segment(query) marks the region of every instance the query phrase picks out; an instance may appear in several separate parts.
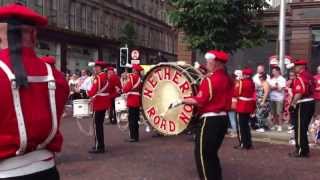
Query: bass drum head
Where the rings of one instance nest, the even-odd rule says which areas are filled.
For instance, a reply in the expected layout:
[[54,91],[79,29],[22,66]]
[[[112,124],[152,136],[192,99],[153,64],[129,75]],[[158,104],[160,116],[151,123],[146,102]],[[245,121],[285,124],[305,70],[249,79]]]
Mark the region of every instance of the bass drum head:
[[142,90],[142,106],[144,115],[147,120],[151,126],[159,132],[165,135],[175,135],[179,134],[184,131],[188,127],[194,112],[194,107],[190,105],[182,105],[175,108],[169,109],[170,104],[174,102],[194,95],[195,91],[195,87],[194,80],[183,67],[169,64],[162,64],[154,67],[146,74]]

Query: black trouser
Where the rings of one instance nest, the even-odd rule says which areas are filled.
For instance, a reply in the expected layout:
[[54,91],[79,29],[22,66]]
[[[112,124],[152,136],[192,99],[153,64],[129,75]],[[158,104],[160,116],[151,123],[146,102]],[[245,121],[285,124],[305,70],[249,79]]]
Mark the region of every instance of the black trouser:
[[115,104],[115,99],[112,100],[112,105],[109,111],[109,115],[110,123],[112,124],[116,124],[117,123],[116,119]]
[[196,138],[195,147],[195,155],[198,172],[201,180],[222,180],[222,175],[220,161],[218,156],[218,152],[228,128],[228,120],[227,116],[215,116],[211,117],[202,118],[202,126],[198,129]]
[[295,136],[296,146],[296,151],[301,155],[308,155],[309,153],[309,145],[307,131],[308,133],[308,128],[314,113],[315,109],[315,102],[313,101],[308,101],[310,102],[305,102],[297,104],[297,106],[293,113],[293,115],[292,119],[294,123]]
[[239,138],[240,144],[242,146],[245,148],[250,148],[252,145],[251,133],[249,123],[250,118],[250,114],[248,113],[237,113],[237,130]]
[[138,122],[140,117],[139,118],[140,113],[140,109],[138,108],[129,108],[129,112],[128,117],[129,121],[130,137],[130,138],[135,140],[139,140],[139,126]]
[[95,141],[96,145],[95,146],[96,149],[103,149],[105,148],[104,141],[104,130],[103,126],[105,117],[106,110],[101,110],[103,111],[97,111],[94,113],[95,127],[95,139],[96,137]]
[[59,174],[56,168],[57,167],[52,168],[47,170],[32,174],[23,176],[7,178],[0,178],[0,180],[59,180]]

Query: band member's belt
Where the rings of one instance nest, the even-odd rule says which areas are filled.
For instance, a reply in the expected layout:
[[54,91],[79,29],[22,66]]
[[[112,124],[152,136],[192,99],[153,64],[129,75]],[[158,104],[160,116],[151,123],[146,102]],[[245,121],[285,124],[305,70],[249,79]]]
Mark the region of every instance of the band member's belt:
[[225,112],[219,112],[217,113],[213,112],[209,112],[207,113],[203,113],[205,114],[201,115],[201,118],[209,117],[218,116],[225,116],[228,114]]
[[252,98],[244,97],[239,97],[239,100],[246,101],[254,101],[256,99]]
[[301,99],[297,101],[298,104],[301,103],[314,101],[314,98],[303,98],[305,99]]
[[55,166],[54,155],[53,153],[47,150],[38,150],[20,156],[16,156],[8,159],[2,160],[0,162],[0,178],[6,178],[22,176],[32,174],[53,168]]
[[135,95],[140,96],[140,93],[138,92],[128,92],[127,95]]

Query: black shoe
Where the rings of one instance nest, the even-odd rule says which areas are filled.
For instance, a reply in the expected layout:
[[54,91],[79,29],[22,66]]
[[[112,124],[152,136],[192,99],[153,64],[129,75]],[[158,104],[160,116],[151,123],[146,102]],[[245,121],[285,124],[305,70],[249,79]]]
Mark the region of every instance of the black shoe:
[[163,137],[163,135],[159,133],[155,133],[157,134],[153,134],[152,137],[155,138],[159,137]]
[[88,153],[93,154],[100,154],[105,153],[105,149],[104,148],[102,149],[92,149],[88,151]]
[[247,146],[245,146],[244,149],[248,150],[253,149],[253,146],[251,145]]
[[234,149],[243,150],[244,149],[243,145],[238,145],[233,147]]
[[299,153],[296,151],[293,152],[288,154],[290,156],[288,157],[297,158],[308,158],[309,157],[309,153]]
[[139,142],[139,140],[137,139],[131,139],[131,138],[124,141],[132,143],[135,142]]

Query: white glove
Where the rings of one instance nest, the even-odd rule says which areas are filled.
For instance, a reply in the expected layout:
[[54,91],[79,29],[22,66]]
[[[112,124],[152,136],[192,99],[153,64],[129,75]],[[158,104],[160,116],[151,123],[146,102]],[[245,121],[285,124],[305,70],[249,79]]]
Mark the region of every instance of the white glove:
[[182,104],[182,100],[178,99],[180,100],[177,100],[173,102],[169,105],[169,109],[175,108],[181,105]]

